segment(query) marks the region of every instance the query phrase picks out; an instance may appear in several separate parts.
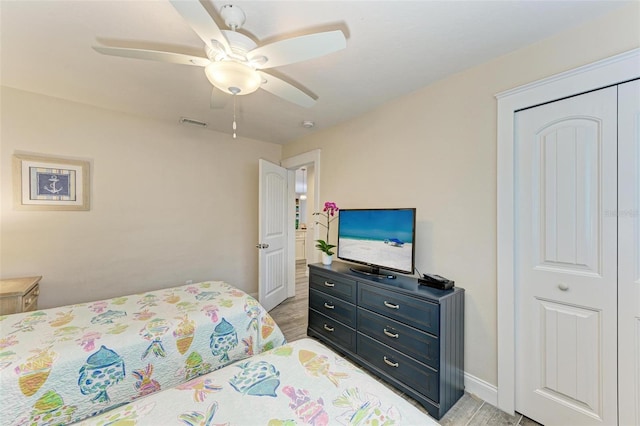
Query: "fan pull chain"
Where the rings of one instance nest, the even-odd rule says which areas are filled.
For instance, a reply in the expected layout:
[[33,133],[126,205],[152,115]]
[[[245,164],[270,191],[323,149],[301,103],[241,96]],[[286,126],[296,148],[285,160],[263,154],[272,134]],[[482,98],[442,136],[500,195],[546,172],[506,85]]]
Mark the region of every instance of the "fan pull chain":
[[235,139],[237,138],[236,131],[237,127],[236,120],[236,99],[237,95],[235,93],[233,96],[234,103],[233,106],[233,126],[232,124],[233,132],[233,139]]
[[240,94],[240,89],[236,87],[232,86],[233,87],[229,87],[229,91],[233,96],[233,123],[232,127],[233,131],[233,139],[236,139],[237,137],[236,131],[237,127],[236,120],[236,99],[239,92]]

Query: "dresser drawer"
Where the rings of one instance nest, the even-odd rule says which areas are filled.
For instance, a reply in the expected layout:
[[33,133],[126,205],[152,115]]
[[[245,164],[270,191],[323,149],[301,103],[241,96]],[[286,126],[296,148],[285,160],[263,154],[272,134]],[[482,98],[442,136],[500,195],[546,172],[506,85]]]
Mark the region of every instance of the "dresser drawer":
[[358,283],[358,305],[372,311],[397,320],[437,336],[439,333],[439,306],[438,304],[415,298],[362,283]]
[[39,283],[43,276],[35,276],[33,277],[25,277],[5,279],[0,280],[0,316],[29,311],[38,310]]
[[311,288],[321,291],[351,303],[355,304],[356,298],[356,281],[331,274],[325,274],[314,271],[312,271],[310,275],[309,284]]
[[358,331],[363,333],[411,357],[432,367],[437,370],[439,363],[439,343],[438,338],[429,334],[394,320],[366,310],[358,308]]
[[22,301],[23,306],[22,307],[22,312],[25,312],[37,310],[37,305],[39,293],[39,286],[37,283],[27,294],[23,296]]
[[355,328],[356,326],[356,309],[354,305],[319,291],[310,288],[309,299],[309,306],[319,312],[333,319],[337,320],[350,327]]
[[308,326],[312,329],[333,342],[342,346],[349,351],[356,352],[356,334],[355,330],[350,328],[339,322],[319,313],[312,309],[310,309]]
[[438,373],[425,365],[390,348],[358,332],[357,339],[358,355],[376,367],[395,379],[409,386],[418,392],[435,402],[439,402],[438,377]]

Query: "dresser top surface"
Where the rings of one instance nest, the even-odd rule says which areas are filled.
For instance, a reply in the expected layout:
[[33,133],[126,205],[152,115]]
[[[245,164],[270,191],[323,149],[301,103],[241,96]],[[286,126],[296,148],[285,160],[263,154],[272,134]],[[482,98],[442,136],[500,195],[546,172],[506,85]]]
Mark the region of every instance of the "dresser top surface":
[[339,273],[347,276],[351,279],[357,281],[375,285],[381,288],[394,289],[416,296],[432,299],[444,299],[458,292],[464,291],[464,288],[456,287],[450,290],[441,290],[425,286],[418,284],[417,277],[413,277],[399,274],[394,279],[386,278],[380,278],[369,276],[355,272],[350,269],[353,265],[341,262],[334,261],[331,265],[324,265],[320,263],[308,265],[311,269],[320,272]]
[[35,276],[33,277],[25,277],[8,279],[4,279],[0,280],[0,297],[14,296],[18,295],[22,295],[28,292],[32,288],[40,282],[42,276]]

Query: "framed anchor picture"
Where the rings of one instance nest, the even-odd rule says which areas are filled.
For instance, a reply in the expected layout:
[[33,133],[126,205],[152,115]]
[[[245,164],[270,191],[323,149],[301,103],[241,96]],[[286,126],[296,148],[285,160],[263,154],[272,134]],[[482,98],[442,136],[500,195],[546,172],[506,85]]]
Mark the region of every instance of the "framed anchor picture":
[[16,154],[13,156],[14,202],[15,208],[21,210],[90,210],[90,187],[89,183],[90,175],[90,161],[31,155]]

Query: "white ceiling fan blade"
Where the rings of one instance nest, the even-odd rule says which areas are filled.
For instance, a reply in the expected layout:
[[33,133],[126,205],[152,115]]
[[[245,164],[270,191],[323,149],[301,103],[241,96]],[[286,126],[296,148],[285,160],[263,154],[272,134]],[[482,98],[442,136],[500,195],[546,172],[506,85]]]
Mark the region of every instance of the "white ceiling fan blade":
[[264,72],[258,71],[264,82],[259,87],[271,93],[288,101],[308,108],[314,105],[316,101],[313,98],[294,86],[270,74]]
[[222,109],[227,105],[230,95],[220,90],[213,86],[212,90],[210,102],[210,109]]
[[182,0],[170,0],[170,3],[187,22],[194,31],[204,42],[209,48],[216,47],[212,44],[212,40],[215,40],[221,44],[227,52],[231,51],[228,41],[220,29],[204,7],[199,1],[195,0],[188,1]]
[[210,63],[209,59],[205,57],[194,56],[170,52],[141,49],[97,46],[93,46],[93,49],[102,54],[114,56],[158,61],[179,64],[198,66],[204,67]]
[[[287,39],[262,46],[250,51],[247,56],[250,61],[254,61],[259,64],[258,68],[266,69],[303,61],[328,54],[342,49],[346,47],[346,40],[342,31],[337,30],[326,32],[318,33]],[[261,57],[265,57],[268,60],[260,65]]]

